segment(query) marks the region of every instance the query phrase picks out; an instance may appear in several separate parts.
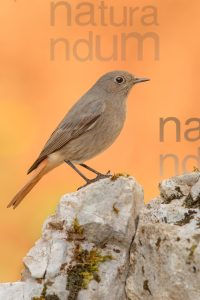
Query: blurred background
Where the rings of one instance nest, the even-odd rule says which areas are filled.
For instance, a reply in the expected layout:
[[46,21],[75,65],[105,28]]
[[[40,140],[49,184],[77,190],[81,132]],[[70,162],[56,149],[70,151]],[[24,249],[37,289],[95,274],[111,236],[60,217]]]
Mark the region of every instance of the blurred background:
[[[84,182],[67,165],[63,165],[45,177],[15,211],[6,209],[6,205],[27,179],[26,172],[36,158],[52,131],[71,106],[103,73],[115,69],[125,69],[140,76],[151,77],[151,82],[136,86],[128,98],[128,114],[125,128],[115,144],[104,153],[87,163],[100,171],[125,172],[135,176],[145,189],[145,202],[150,201],[158,192],[158,183],[162,178],[174,175],[174,165],[173,158],[165,161],[163,177],[160,173],[160,155],[174,154],[178,163],[178,172],[182,173],[182,163],[187,155],[193,155],[187,165],[187,169],[192,171],[194,165],[198,166],[196,157],[199,145],[198,130],[190,133],[196,141],[188,141],[183,137],[186,129],[197,127],[197,123],[185,124],[189,118],[199,118],[200,70],[200,41],[199,36],[200,20],[199,15],[200,1],[174,0],[158,1],[140,0],[136,1],[126,0],[114,2],[116,21],[120,22],[124,7],[139,7],[134,13],[133,24],[110,26],[108,14],[108,26],[101,25],[98,7],[99,1],[89,1],[94,7],[94,17],[96,25],[82,26],[74,21],[78,10],[75,6],[82,2],[77,0],[72,6],[72,26],[67,26],[66,11],[62,8],[57,9],[55,27],[51,22],[51,3],[56,3],[60,1],[45,1],[5,0],[0,2],[0,147],[0,194],[1,198],[0,213],[0,282],[19,280],[22,267],[22,258],[40,235],[42,225],[47,216],[55,211],[56,206],[62,194],[75,191]],[[117,57],[106,61],[97,57],[94,41],[92,59],[83,62],[73,56],[72,49],[77,40],[88,39],[88,31],[92,31],[93,39],[99,34],[101,38],[102,55],[107,56],[112,54],[113,36],[117,36],[118,43],[114,50],[119,50]],[[127,44],[127,55],[124,62],[120,56],[121,42],[121,34],[128,34],[133,32],[157,34],[159,43],[158,47],[159,57],[155,57],[155,46],[151,39],[144,40],[144,57],[138,60],[137,43],[130,39]],[[176,116],[180,123],[180,142],[176,142],[174,124],[166,126],[165,141],[159,142],[159,119]],[[61,44],[57,46],[53,61],[50,56],[51,39],[61,38],[69,41],[70,59],[66,60],[64,49]],[[86,44],[79,44],[79,56],[86,56]],[[152,17],[152,10],[144,6],[153,6],[158,17]],[[108,7],[114,4],[108,0],[103,2]],[[81,18],[87,23],[88,14]]]

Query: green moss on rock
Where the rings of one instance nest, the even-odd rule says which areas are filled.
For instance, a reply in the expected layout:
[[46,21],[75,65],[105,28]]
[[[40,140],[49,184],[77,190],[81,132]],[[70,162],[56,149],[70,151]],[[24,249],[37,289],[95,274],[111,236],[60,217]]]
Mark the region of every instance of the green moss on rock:
[[130,177],[130,175],[125,173],[118,173],[114,174],[111,178],[111,181],[115,181],[120,177],[126,177],[126,178]]
[[66,287],[69,292],[68,300],[73,300],[77,299],[78,294],[81,289],[87,289],[88,286],[91,280],[96,280],[98,283],[100,280],[100,278],[98,274],[97,274],[99,270],[99,265],[104,262],[113,258],[109,255],[101,255],[101,251],[96,248],[91,249],[93,250],[87,251],[89,250],[85,250],[79,245],[77,245],[74,251],[74,257],[73,264],[68,268],[67,272],[68,276],[67,281],[67,285]]
[[51,295],[47,295],[47,287],[48,283],[45,283],[43,289],[42,294],[41,292],[41,296],[37,297],[33,297],[32,300],[60,300],[60,299],[57,295],[53,294]]
[[189,250],[188,258],[187,256],[186,263],[190,265],[192,263],[194,263],[194,257],[195,251],[197,247],[197,244],[193,244],[191,247],[186,249],[188,252]]
[[73,222],[72,227],[68,230],[67,234],[68,232],[68,240],[71,241],[80,241],[85,239],[84,234],[84,229],[80,224],[77,217],[76,217]]

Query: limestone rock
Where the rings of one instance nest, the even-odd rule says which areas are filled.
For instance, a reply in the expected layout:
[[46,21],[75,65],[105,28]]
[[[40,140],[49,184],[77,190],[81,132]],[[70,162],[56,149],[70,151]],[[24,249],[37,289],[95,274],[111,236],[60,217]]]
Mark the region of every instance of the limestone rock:
[[22,278],[23,281],[11,284],[0,284],[0,299],[9,300],[14,299],[21,300],[44,299],[64,300],[68,299],[89,300],[121,300],[126,299],[125,288],[125,282],[129,267],[129,252],[132,241],[136,231],[137,219],[140,211],[143,206],[143,191],[140,185],[131,177],[125,177],[121,176],[111,179],[103,179],[76,192],[63,196],[59,204],[55,215],[49,217],[44,224],[41,238],[29,252],[23,260],[25,267]]
[[160,185],[161,195],[149,203],[141,212],[137,232],[131,249],[130,268],[126,284],[127,297],[131,300],[200,300],[200,201],[200,172],[194,172],[162,181]]
[[131,177],[116,176],[112,179],[104,179],[74,193],[63,196],[54,215],[49,217],[44,224],[41,238],[23,259],[25,267],[21,282],[0,284],[0,299],[7,300],[15,299],[20,300],[109,300],[200,300],[200,172],[194,172],[164,180],[159,185],[160,195],[144,207],[143,202],[143,191],[140,185]]
[[3,300],[10,300],[31,299],[34,297],[40,297],[43,288],[42,287],[40,284],[30,282],[29,284],[28,284],[24,282],[17,282],[13,283],[4,283],[0,284],[0,299]]

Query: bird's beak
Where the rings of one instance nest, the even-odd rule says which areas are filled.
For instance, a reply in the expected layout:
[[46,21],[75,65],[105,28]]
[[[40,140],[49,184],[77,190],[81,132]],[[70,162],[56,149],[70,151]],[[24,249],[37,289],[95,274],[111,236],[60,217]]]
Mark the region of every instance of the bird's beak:
[[134,78],[133,81],[134,84],[140,83],[148,81],[150,81],[150,79],[148,78]]

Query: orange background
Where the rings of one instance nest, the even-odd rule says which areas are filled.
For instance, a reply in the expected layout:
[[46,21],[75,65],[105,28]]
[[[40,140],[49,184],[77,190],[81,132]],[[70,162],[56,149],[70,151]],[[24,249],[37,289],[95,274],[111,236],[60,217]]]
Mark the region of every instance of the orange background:
[[[74,25],[70,27],[65,26],[65,14],[61,10],[58,14],[56,27],[50,27],[50,1],[2,0],[0,4],[0,167],[1,197],[0,216],[0,281],[4,282],[19,279],[22,266],[22,258],[40,235],[42,224],[48,215],[53,212],[62,194],[76,190],[83,182],[69,167],[63,165],[44,178],[16,211],[5,209],[7,203],[25,181],[27,170],[39,153],[44,143],[57,124],[71,106],[94,82],[101,74],[114,69],[125,69],[142,76],[150,77],[152,82],[139,85],[132,91],[128,101],[128,114],[125,128],[115,144],[106,152],[87,163],[102,172],[110,169],[114,172],[126,172],[132,174],[145,187],[145,200],[148,201],[158,193],[157,186],[160,179],[159,168],[159,154],[175,153],[181,161],[188,154],[196,155],[199,144],[182,140],[176,144],[172,127],[167,132],[165,143],[159,143],[159,118],[174,116],[181,120],[182,137],[186,128],[185,121],[192,117],[199,117],[200,71],[200,41],[199,36],[200,20],[199,16],[200,2],[196,0],[136,1],[129,0],[117,1],[104,1],[108,5],[115,5],[119,19],[121,7],[125,6],[140,7],[133,26],[119,27],[110,26],[106,28],[101,26],[87,27]],[[49,49],[50,39],[62,37],[70,40],[72,44],[79,38],[86,38],[90,29],[96,34],[101,34],[105,54],[109,54],[110,40],[114,34],[119,35],[124,32],[157,32],[160,39],[160,59],[156,62],[153,57],[152,44],[146,41],[144,60],[138,61],[135,54],[134,44],[130,43],[126,62],[120,60],[104,62],[94,59],[88,62],[80,62],[73,58],[69,62],[62,59],[63,52],[59,49],[56,61],[50,61]],[[159,25],[145,26],[141,23],[143,5],[155,5],[158,9],[158,17]],[[166,166],[165,177],[173,175],[173,167],[171,163]],[[187,169],[191,169],[195,162],[191,162]],[[89,1],[96,6],[98,1]]]

